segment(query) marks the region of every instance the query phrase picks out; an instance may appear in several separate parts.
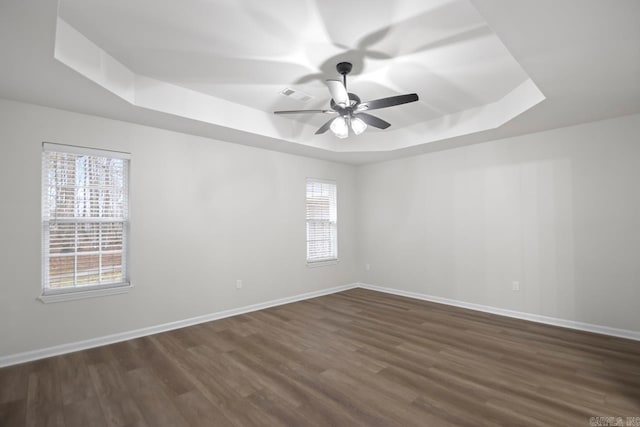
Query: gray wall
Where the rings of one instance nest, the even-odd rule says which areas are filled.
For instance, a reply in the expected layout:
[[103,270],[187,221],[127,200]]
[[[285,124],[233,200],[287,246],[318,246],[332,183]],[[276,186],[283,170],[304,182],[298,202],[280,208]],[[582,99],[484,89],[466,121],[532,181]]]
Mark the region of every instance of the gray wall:
[[[640,325],[640,116],[636,115],[460,148],[362,167],[358,171],[358,212],[361,282],[489,306],[639,331]],[[512,281],[520,281],[520,291],[512,291]],[[369,272],[362,268],[366,263],[372,265]]]
[[[2,199],[0,216],[0,356],[117,333],[356,282],[355,223],[355,167],[310,159],[141,126],[30,105],[0,100],[0,141],[2,152],[0,171],[0,192]],[[35,301],[41,290],[41,229],[40,206],[42,141],[127,151],[132,155],[130,181],[131,222],[130,249],[130,275],[135,288],[128,294],[49,304]],[[337,180],[339,211],[339,264],[314,268],[306,268],[305,205],[305,177]],[[243,289],[235,289],[236,278],[243,280]]]
[[[332,163],[0,99],[0,193],[0,357],[146,327],[360,281],[367,283],[502,308],[640,331],[640,189],[640,116],[631,116],[360,167]],[[42,141],[127,151],[132,154],[130,185],[131,205],[130,274],[135,287],[129,294],[42,305],[37,299],[41,286],[40,157]],[[306,176],[338,180],[340,264],[309,269],[305,264],[304,186]],[[235,279],[243,279],[244,289],[235,290]],[[512,281],[520,281],[521,291],[512,291]]]

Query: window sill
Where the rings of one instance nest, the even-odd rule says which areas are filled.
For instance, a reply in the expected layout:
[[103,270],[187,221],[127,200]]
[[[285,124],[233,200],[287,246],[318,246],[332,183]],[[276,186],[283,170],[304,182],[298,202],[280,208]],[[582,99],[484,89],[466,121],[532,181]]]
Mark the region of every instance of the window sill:
[[313,261],[307,261],[306,265],[311,268],[318,267],[333,265],[335,265],[339,263],[339,259],[329,259],[331,260]]
[[75,289],[71,290],[65,290],[44,294],[36,298],[45,304],[75,300],[128,293],[133,287],[129,282],[121,284],[102,287],[79,290]]

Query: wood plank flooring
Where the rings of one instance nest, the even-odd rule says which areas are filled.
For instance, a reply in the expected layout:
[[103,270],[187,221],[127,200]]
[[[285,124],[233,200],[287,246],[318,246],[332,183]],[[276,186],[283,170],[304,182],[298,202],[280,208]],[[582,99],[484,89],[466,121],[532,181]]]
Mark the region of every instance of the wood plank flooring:
[[0,369],[0,426],[12,426],[282,426],[395,426],[494,425],[587,426],[593,416],[640,417],[640,342],[580,332],[359,289],[344,292],[116,344]]

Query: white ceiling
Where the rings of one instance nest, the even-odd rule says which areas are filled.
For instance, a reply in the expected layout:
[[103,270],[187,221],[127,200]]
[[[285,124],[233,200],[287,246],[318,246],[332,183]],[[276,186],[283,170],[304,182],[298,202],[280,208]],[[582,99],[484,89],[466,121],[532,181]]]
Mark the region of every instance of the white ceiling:
[[[239,0],[208,2],[188,0],[177,2],[168,0],[109,1],[99,0],[60,0],[61,18],[136,73],[218,97],[269,113],[283,109],[329,108],[329,96],[324,79],[338,77],[335,65],[344,60],[355,64],[349,78],[349,89],[366,100],[414,92],[423,96],[418,104],[379,112],[397,128],[429,120],[497,101],[526,80],[527,76],[469,2],[465,0],[407,1],[371,0],[366,3],[367,13],[359,19],[363,2],[279,0],[270,2]],[[310,102],[303,103],[278,94],[286,88],[294,88],[314,97]],[[322,125],[328,118],[322,115],[295,115],[290,119]]]
[[[60,17],[136,75],[145,76],[227,102],[232,110],[237,104],[258,121],[268,118],[272,132],[220,122],[180,117],[167,109],[134,106],[53,59],[58,11],[51,0],[5,0],[0,3],[0,53],[6,65],[0,68],[0,96],[9,98],[192,133],[230,141],[351,163],[375,161],[615,116],[640,112],[640,2],[619,0],[614,4],[597,0],[529,1],[468,0],[347,2],[299,0],[257,1],[61,0]],[[322,80],[336,77],[335,63],[347,59],[355,64],[348,88],[365,100],[402,93],[418,92],[421,102],[378,111],[377,115],[394,124],[388,131],[369,130],[355,141],[350,138],[339,147],[332,135],[313,137],[313,130],[328,117],[292,117],[278,123],[271,110],[327,107],[329,95]],[[495,125],[457,133],[445,128],[453,121],[442,119],[497,103],[530,78],[547,99],[529,110],[526,105]],[[278,94],[286,86],[314,96],[308,103],[301,103]],[[440,134],[429,135],[437,122]],[[344,143],[360,152],[345,152]],[[407,147],[386,152],[378,150]]]
[[[543,95],[468,0],[402,0],[390,1],[370,0],[366,4],[370,10],[365,19],[354,19],[361,6],[344,11],[339,2],[294,1],[280,0],[265,4],[251,0],[219,1],[215,3],[187,0],[181,2],[140,0],[136,2],[93,0],[60,0],[55,49],[55,58],[134,105],[196,120],[331,151],[387,151],[431,142],[497,127],[543,100]],[[315,136],[315,130],[333,117],[320,114],[272,115],[277,110],[330,108],[325,78],[338,76],[334,66],[343,60],[354,64],[347,88],[362,95],[365,102],[398,94],[416,92],[423,96],[419,102],[374,112],[393,124],[384,133],[372,127],[363,135],[341,142],[331,132]],[[294,88],[312,99],[305,103],[280,95],[286,88]]]

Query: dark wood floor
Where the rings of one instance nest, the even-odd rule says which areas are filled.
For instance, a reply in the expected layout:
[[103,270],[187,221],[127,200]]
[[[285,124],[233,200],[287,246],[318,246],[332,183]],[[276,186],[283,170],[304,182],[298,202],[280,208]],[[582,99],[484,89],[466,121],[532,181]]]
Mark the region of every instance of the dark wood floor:
[[0,426],[185,426],[266,425],[270,426],[445,425],[589,425],[590,416],[640,417],[640,343],[527,322],[359,289],[353,290],[134,340],[21,365],[0,369]]

